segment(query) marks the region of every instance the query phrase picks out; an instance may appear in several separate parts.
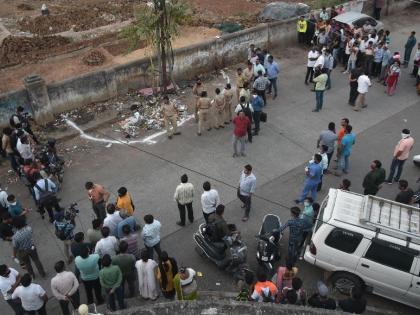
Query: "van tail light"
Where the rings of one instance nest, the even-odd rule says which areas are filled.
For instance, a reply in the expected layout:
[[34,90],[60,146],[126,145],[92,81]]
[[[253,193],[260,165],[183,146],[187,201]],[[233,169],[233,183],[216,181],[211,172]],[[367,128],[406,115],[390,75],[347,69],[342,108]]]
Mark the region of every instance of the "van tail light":
[[309,250],[312,255],[316,255],[317,254],[317,250],[315,245],[314,245],[312,241],[311,242],[309,248]]

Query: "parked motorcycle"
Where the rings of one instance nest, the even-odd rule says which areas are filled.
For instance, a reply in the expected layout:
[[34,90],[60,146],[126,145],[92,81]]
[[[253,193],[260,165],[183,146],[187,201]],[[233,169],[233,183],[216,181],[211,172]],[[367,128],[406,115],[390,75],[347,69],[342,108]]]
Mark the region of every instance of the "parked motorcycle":
[[194,233],[193,238],[196,244],[196,250],[202,257],[206,257],[218,266],[219,269],[225,270],[233,274],[236,280],[240,280],[243,276],[244,270],[246,269],[247,247],[241,239],[240,233],[236,231],[231,236],[225,237],[224,242],[214,242],[207,231],[207,227],[206,223],[202,223],[199,227],[198,231]]
[[38,156],[39,161],[43,164],[43,170],[49,178],[53,177],[57,179],[58,183],[62,184],[64,177],[64,162],[57,154],[55,146],[56,140],[54,139],[49,139],[47,144],[40,152]]
[[279,242],[281,238],[280,230],[281,226],[281,222],[280,218],[276,215],[272,214],[267,214],[264,218],[259,232],[256,236],[257,244],[257,248],[256,257],[259,264],[261,266],[264,268],[269,276],[273,275],[274,269],[273,264],[281,258],[280,253]]
[[413,157],[413,162],[416,166],[420,167],[420,155],[417,155]]

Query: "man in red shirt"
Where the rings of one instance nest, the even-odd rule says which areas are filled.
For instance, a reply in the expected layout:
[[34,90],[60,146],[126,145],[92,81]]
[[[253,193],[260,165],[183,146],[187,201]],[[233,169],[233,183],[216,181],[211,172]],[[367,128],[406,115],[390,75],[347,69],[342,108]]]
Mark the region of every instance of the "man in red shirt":
[[251,123],[248,117],[246,117],[244,112],[240,111],[237,116],[233,119],[234,129],[234,139],[233,144],[234,152],[233,157],[237,157],[238,155],[237,151],[237,147],[238,141],[240,144],[240,155],[242,156],[246,156],[244,150],[245,152],[245,141],[247,133],[248,127],[250,127]]

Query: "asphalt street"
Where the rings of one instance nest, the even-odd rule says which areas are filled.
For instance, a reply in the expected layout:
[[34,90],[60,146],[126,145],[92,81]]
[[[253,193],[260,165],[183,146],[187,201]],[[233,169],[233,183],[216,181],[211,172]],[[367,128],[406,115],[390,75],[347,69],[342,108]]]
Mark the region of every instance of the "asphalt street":
[[[279,97],[275,100],[269,99],[267,109],[268,123],[262,125],[260,135],[246,148],[247,158],[232,158],[232,127],[204,133],[202,137],[196,137],[196,124],[191,120],[181,128],[182,135],[170,140],[163,136],[153,145],[114,145],[107,147],[102,143],[77,139],[70,140],[64,145],[70,147],[82,144],[91,146],[88,151],[72,154],[72,167],[67,170],[60,196],[65,207],[74,201],[78,202],[81,212],[77,220],[77,230],[86,231],[90,226],[93,214],[83,185],[88,179],[101,184],[115,195],[118,188],[125,185],[131,193],[137,206],[135,215],[143,224],[143,215],[151,212],[162,224],[162,247],[177,259],[180,265],[189,266],[204,273],[199,283],[201,289],[235,291],[232,278],[195,252],[192,236],[202,221],[200,205],[201,185],[208,179],[219,192],[222,201],[226,206],[225,216],[228,222],[233,222],[237,224],[248,247],[248,261],[252,268],[256,268],[255,251],[255,236],[266,213],[276,213],[284,223],[289,218],[289,209],[301,190],[304,177],[304,166],[316,151],[316,140],[321,130],[325,129],[331,120],[339,124],[341,117],[348,117],[357,137],[350,161],[350,172],[346,177],[352,181],[352,191],[362,192],[361,183],[365,174],[369,171],[370,162],[375,159],[381,160],[388,172],[394,146],[400,138],[401,129],[409,127],[415,139],[420,139],[418,120],[420,116],[420,101],[414,87],[414,80],[408,75],[412,68],[402,70],[402,75],[395,96],[389,97],[384,93],[385,87],[375,81],[367,96],[368,109],[355,113],[347,103],[349,89],[346,75],[341,73],[341,66],[336,67],[332,75],[332,89],[326,92],[324,99],[324,109],[319,113],[310,112],[315,105],[315,95],[303,82],[306,65],[306,49],[292,46],[274,50],[273,54],[280,63]],[[36,279],[50,294],[49,279],[54,275],[53,268],[55,261],[62,258],[62,244],[55,236],[52,228],[47,221],[42,221],[37,213],[32,213],[29,218],[43,263],[48,273],[48,279]],[[180,176],[186,173],[196,188],[194,207],[196,220],[193,224],[180,228],[175,223],[178,219],[178,211],[172,196]],[[252,207],[250,220],[244,224],[240,219],[243,213],[235,194],[242,166],[252,164],[257,180],[257,190]],[[391,51],[401,50],[411,30],[419,27],[420,21],[414,19],[416,14],[411,11],[387,18],[384,25],[390,28],[392,37]],[[298,262],[299,275],[304,281],[305,286],[309,292],[316,281],[324,276],[323,271],[304,262]],[[368,304],[405,314],[414,314],[419,311],[394,302],[374,296],[368,296]],[[17,195],[25,205],[33,206],[26,189],[21,183],[9,185],[8,191]],[[420,176],[420,170],[408,161],[405,166],[403,176],[415,189],[415,179]],[[332,175],[324,176],[324,187],[317,200],[321,200],[330,187],[338,187],[341,179]],[[10,257],[11,250],[8,244],[1,242],[1,262],[17,267]],[[377,195],[388,198],[394,198],[398,191],[396,185],[385,185]],[[221,77],[204,83],[211,92],[224,82]],[[90,133],[93,135],[115,137],[111,127]],[[10,308],[1,300],[0,305],[1,314],[10,314]],[[287,247],[287,232],[281,242],[283,253]],[[226,71],[233,81],[236,65]],[[52,301],[48,307],[58,314],[56,301]],[[416,145],[412,154],[420,154]]]

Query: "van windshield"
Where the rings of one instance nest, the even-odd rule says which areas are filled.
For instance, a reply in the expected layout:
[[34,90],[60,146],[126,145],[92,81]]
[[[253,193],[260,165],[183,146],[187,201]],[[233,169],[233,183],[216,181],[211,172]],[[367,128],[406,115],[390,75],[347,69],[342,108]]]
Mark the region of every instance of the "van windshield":
[[328,203],[329,196],[327,195],[325,199],[323,201],[321,205],[319,213],[317,219],[316,224],[315,222],[314,232],[316,232],[320,227],[323,224],[324,220],[324,212],[326,207]]

